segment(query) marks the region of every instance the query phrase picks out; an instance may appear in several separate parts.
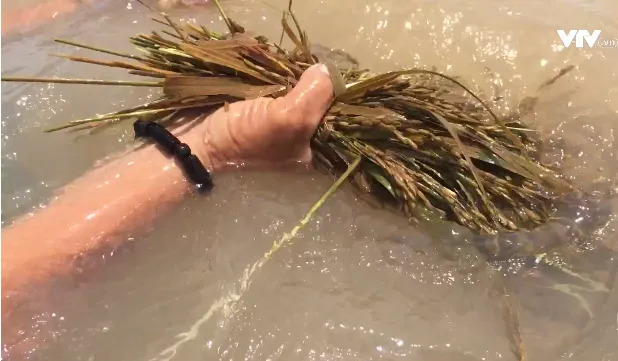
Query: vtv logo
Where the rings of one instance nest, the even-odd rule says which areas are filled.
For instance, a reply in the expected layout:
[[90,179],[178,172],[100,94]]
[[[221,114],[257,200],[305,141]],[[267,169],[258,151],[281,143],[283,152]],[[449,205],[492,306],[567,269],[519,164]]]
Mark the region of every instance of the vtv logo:
[[567,35],[566,30],[556,30],[565,47],[569,48],[575,38],[575,45],[578,49],[584,47],[584,38],[589,47],[593,47],[596,43],[600,35],[601,30],[594,30],[591,35],[587,30],[570,30]]

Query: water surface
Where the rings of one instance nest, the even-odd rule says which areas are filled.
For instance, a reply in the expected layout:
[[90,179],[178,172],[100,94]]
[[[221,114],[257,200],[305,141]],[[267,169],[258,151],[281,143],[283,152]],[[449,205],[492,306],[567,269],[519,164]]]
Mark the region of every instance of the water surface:
[[[18,315],[27,356],[6,344],[4,354],[12,359],[53,360],[352,360],[395,359],[436,361],[512,360],[498,302],[492,290],[495,280],[491,272],[467,269],[459,260],[443,257],[433,242],[402,220],[364,204],[347,188],[330,200],[291,246],[281,250],[252,277],[251,287],[236,301],[206,317],[213,303],[227,295],[237,295],[242,274],[270,248],[272,242],[291,229],[333,181],[330,177],[311,170],[295,172],[228,174],[219,178],[216,191],[206,199],[189,199],[173,215],[166,217],[144,238],[132,239],[118,250],[101,250],[85,271],[69,279],[54,280],[48,289],[34,290]],[[618,38],[617,4],[612,0],[539,2],[507,0],[449,1],[322,1],[296,3],[298,18],[314,42],[346,50],[374,71],[435,66],[439,71],[462,76],[475,91],[503,98],[493,106],[499,112],[511,111],[526,96],[534,96],[539,85],[569,63],[578,68],[540,95],[538,110],[526,119],[547,134],[564,139],[564,170],[575,183],[586,188],[599,179],[617,178],[618,48],[563,48],[556,29],[601,29],[604,37]],[[96,160],[125,148],[133,136],[129,125],[116,127],[86,140],[71,133],[42,134],[45,127],[140,103],[157,95],[146,89],[2,83],[2,226],[44,204],[56,189],[88,170]],[[612,272],[618,261],[610,257],[600,262],[581,260],[578,269],[607,284],[613,291],[572,295],[557,290],[536,268],[511,276],[509,285],[522,301],[521,329],[532,360],[572,359],[586,361],[618,361],[617,299]],[[51,58],[50,53],[92,55],[87,52],[52,42],[55,36],[130,52],[129,36],[161,27],[149,20],[149,12],[134,1],[103,1],[38,28],[2,38],[2,75],[121,79],[130,78],[122,72]],[[228,15],[251,29],[277,39],[283,1],[225,1]],[[196,21],[220,32],[224,27],[213,6],[199,9],[172,11],[174,18]],[[598,240],[616,250],[613,219]]]

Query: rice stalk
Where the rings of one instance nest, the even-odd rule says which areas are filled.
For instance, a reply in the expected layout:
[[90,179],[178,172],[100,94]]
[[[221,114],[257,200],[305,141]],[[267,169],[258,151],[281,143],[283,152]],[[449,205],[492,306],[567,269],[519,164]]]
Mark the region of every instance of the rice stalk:
[[309,223],[311,219],[319,209],[342,185],[358,168],[362,158],[357,158],[350,164],[346,170],[310,209],[296,226],[289,233],[285,233],[280,239],[274,242],[269,250],[259,259],[246,269],[236,285],[235,289],[231,290],[225,295],[214,301],[204,315],[191,326],[189,331],[179,334],[175,343],[159,353],[160,361],[169,361],[174,358],[182,345],[196,338],[200,326],[210,320],[216,311],[233,309],[235,305],[250,287],[253,281],[252,276],[267,263],[277,251],[294,240],[300,230]]
[[[536,132],[514,116],[503,120],[478,96],[457,79],[434,70],[407,69],[375,74],[354,64],[347,67],[337,66],[317,53],[293,12],[291,1],[282,18],[282,32],[293,44],[293,49],[285,49],[262,36],[252,35],[225,14],[220,4],[215,2],[228,29],[228,34],[218,34],[204,26],[174,23],[166,14],[157,11],[156,23],[165,26],[164,31],[139,34],[128,39],[142,55],[129,54],[71,40],[55,39],[61,43],[100,53],[119,57],[124,61],[112,61],[65,55],[66,60],[124,69],[131,75],[154,78],[155,82],[134,82],[94,80],[2,77],[2,81],[57,82],[102,85],[124,85],[162,87],[159,100],[133,109],[66,123],[45,131],[51,132],[70,128],[88,129],[146,116],[162,121],[173,110],[185,109],[212,112],[228,103],[264,96],[277,97],[285,95],[298,81],[305,70],[319,61],[327,63],[336,91],[336,97],[310,143],[316,165],[338,177],[344,173],[352,160],[361,157],[358,174],[349,182],[362,189],[362,194],[373,201],[393,207],[413,222],[428,218],[457,223],[481,235],[488,235],[532,230],[551,221],[555,202],[561,196],[575,190],[561,176],[538,161],[536,155],[540,145]],[[544,84],[548,85],[567,72],[562,72]],[[531,246],[520,249],[536,250]]]
[[80,79],[58,78],[43,78],[21,77],[2,76],[0,81],[7,82],[21,82],[44,83],[50,84],[54,83],[61,84],[74,84],[97,85],[129,86],[136,87],[163,87],[165,83],[159,82],[147,82],[133,81],[111,80],[89,79]]
[[[478,242],[479,249],[489,257],[534,256],[564,246],[563,242],[548,243],[531,237],[518,237],[515,245],[505,234],[523,234],[545,226],[554,220],[555,203],[564,195],[576,190],[556,172],[540,162],[537,155],[541,143],[535,131],[515,116],[502,119],[483,100],[457,79],[434,70],[406,69],[377,74],[357,66],[339,67],[316,51],[292,10],[291,0],[281,19],[281,39],[275,43],[260,35],[254,36],[225,14],[219,2],[214,1],[229,31],[221,35],[202,25],[177,24],[165,14],[152,9],[160,18],[151,19],[165,29],[131,37],[129,41],[141,55],[128,54],[71,40],[55,39],[60,43],[124,59],[111,61],[65,55],[66,60],[123,69],[132,75],[156,79],[150,82],[18,77],[2,77],[2,81],[152,87],[162,88],[159,99],[143,105],[81,120],[75,120],[45,130],[51,132],[67,129],[92,131],[120,121],[146,117],[167,126],[174,124],[170,116],[186,109],[209,113],[232,102],[263,96],[276,97],[285,95],[298,81],[305,70],[317,62],[327,63],[335,89],[335,99],[310,143],[316,165],[339,179],[292,231],[273,244],[272,248],[246,272],[241,282],[241,292],[220,298],[198,323],[165,353],[172,358],[179,346],[195,337],[198,327],[221,308],[230,307],[250,285],[251,277],[283,244],[290,241],[334,191],[348,180],[370,202],[390,206],[414,223],[440,227],[447,222],[454,222],[481,236],[492,235],[485,243]],[[520,334],[518,307],[503,289],[504,320],[513,352],[519,360],[526,360],[526,349]],[[540,91],[573,69],[569,66],[540,86]],[[292,49],[281,48],[284,35],[294,44]]]
[[514,295],[508,293],[505,285],[503,283],[500,291],[501,291],[503,319],[505,326],[505,334],[510,343],[511,351],[518,361],[526,361],[528,360],[526,348],[521,335],[519,312],[519,303]]

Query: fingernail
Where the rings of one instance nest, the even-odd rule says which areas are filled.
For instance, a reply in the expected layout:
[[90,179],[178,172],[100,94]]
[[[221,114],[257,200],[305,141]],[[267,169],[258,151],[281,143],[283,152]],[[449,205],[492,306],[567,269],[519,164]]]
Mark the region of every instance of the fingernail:
[[325,64],[321,63],[316,65],[316,68],[323,73],[328,76],[330,76],[330,74],[328,68]]

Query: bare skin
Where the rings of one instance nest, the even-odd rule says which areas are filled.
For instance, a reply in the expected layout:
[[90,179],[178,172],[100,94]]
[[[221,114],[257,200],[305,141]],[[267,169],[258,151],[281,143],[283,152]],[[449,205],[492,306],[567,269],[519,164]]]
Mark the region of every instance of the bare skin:
[[[28,296],[30,290],[47,283],[51,278],[70,275],[74,270],[75,260],[105,247],[117,247],[130,236],[148,230],[158,218],[171,211],[194,192],[175,162],[153,146],[149,146],[112,161],[89,172],[66,187],[43,209],[31,216],[22,218],[2,230],[2,295],[3,345],[14,345],[12,354],[21,354],[20,349],[26,352],[36,345],[26,340],[16,344],[22,321],[25,328],[29,321],[16,319],[10,315]],[[310,160],[309,140],[332,99],[332,86],[324,66],[317,66],[307,71],[295,89],[287,96],[276,100],[263,98],[231,104],[227,111],[221,110],[207,118],[200,125],[181,136],[181,141],[187,143],[208,169],[215,175],[245,166],[258,167],[278,166]],[[41,25],[79,10],[80,0],[45,0],[36,5],[21,9],[4,11],[2,15],[2,36]],[[163,8],[176,7],[184,2],[159,0],[159,6]],[[209,1],[197,0],[197,4],[208,5]]]
[[[94,0],[42,0],[41,2],[21,8],[2,11],[2,36],[9,35],[23,29],[28,30],[71,14],[79,10],[79,7],[85,3],[89,3]],[[151,3],[163,11],[175,8],[201,6],[210,5],[211,1],[207,0],[160,0],[152,1],[145,0],[146,3]]]
[[[76,258],[105,246],[118,246],[130,235],[145,231],[161,216],[172,210],[188,197],[194,194],[193,188],[175,162],[152,145],[118,158],[89,172],[69,185],[43,209],[14,223],[2,230],[2,315],[3,321],[27,294],[28,286],[44,283],[52,277],[70,274]],[[246,167],[269,167],[309,161],[311,157],[309,142],[332,100],[333,90],[325,65],[316,65],[305,72],[298,84],[287,96],[277,99],[263,98],[231,104],[227,110],[222,108],[208,117],[204,121],[181,136],[181,141],[187,143],[202,162],[214,175],[216,192],[216,175],[238,169],[240,164]]]
[[[2,278],[3,296],[8,297],[22,286],[47,277],[53,273],[68,272],[66,259],[86,253],[102,243],[114,243],[133,230],[146,228],[152,222],[153,214],[170,208],[189,194],[191,187],[184,181],[184,176],[173,160],[166,157],[157,149],[152,146],[114,161],[85,175],[71,184],[43,210],[30,217],[19,220],[3,231]],[[288,96],[277,100],[262,98],[251,101],[232,104],[227,113],[222,110],[214,114],[181,139],[189,144],[205,165],[216,173],[230,169],[229,164],[260,166],[298,161],[307,161],[310,157],[308,142],[333,94],[325,67],[320,66],[307,72],[299,86]],[[9,32],[24,24],[34,26],[75,11],[81,3],[91,0],[47,0],[33,6],[3,13],[2,32]],[[157,0],[157,6],[165,8],[184,6],[207,5],[210,1]],[[29,248],[29,244],[36,245],[36,253]],[[144,185],[139,188],[129,186],[136,183]],[[45,231],[45,239],[41,240],[41,231]],[[309,99],[315,105],[309,107]]]
[[2,11],[2,36],[9,35],[21,29],[33,28],[55,19],[72,13],[76,11],[80,5],[80,1],[74,0],[45,0],[32,6],[4,11]]

